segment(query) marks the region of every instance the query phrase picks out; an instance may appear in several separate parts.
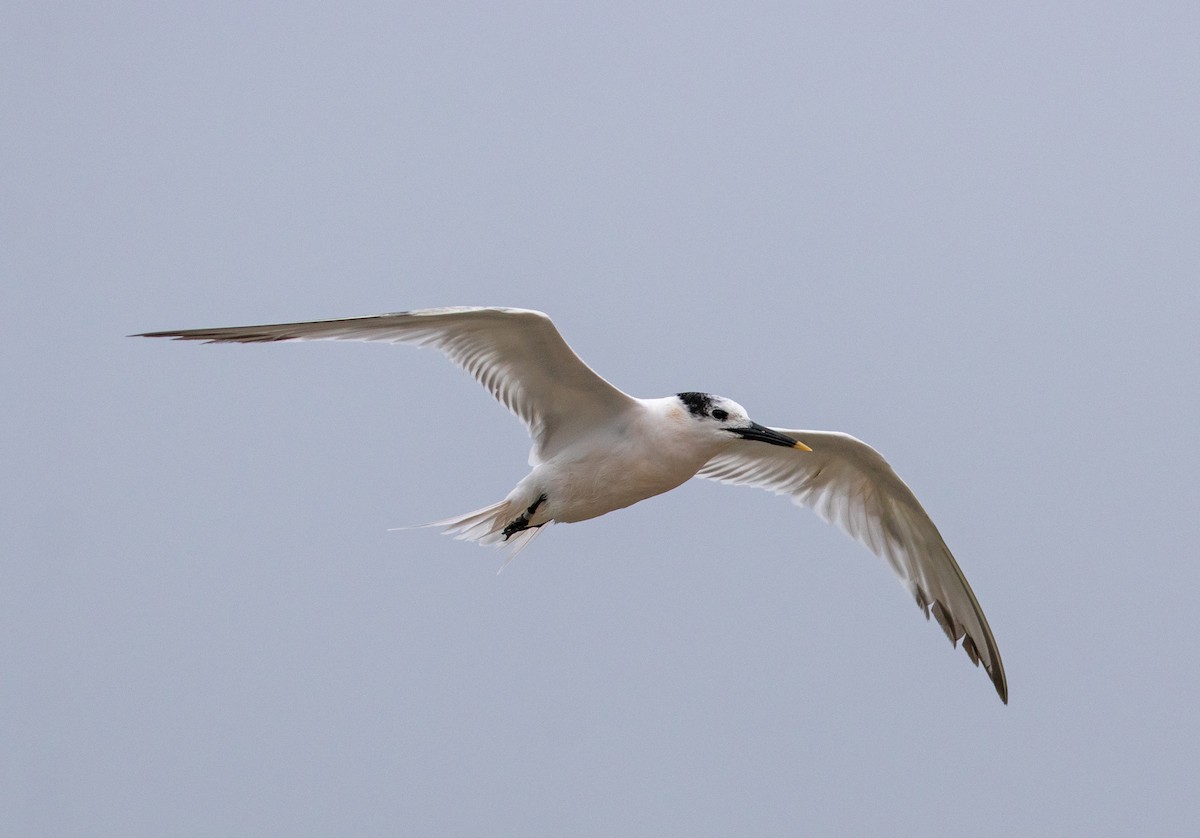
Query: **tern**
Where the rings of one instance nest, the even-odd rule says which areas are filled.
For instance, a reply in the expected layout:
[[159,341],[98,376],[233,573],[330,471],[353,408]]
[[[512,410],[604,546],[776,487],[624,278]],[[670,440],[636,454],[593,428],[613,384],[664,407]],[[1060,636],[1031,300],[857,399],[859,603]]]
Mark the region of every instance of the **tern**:
[[457,537],[482,544],[508,544],[513,556],[547,524],[576,522],[594,518],[676,488],[693,477],[761,488],[784,495],[833,523],[890,565],[927,617],[933,615],[953,645],[959,642],[975,666],[982,664],[1003,702],[1007,704],[1007,683],[1001,658],[985,615],[957,562],[913,493],[875,449],[846,433],[772,428],[752,422],[742,405],[718,395],[688,391],[662,398],[642,399],[625,394],[589,368],[570,348],[546,313],[514,308],[448,307],[341,319],[264,325],[150,332],[134,336],[211,342],[259,343],[300,340],[378,341],[436,348],[469,373],[524,422],[533,442],[528,461],[532,469],[502,501],[475,511],[431,524]]

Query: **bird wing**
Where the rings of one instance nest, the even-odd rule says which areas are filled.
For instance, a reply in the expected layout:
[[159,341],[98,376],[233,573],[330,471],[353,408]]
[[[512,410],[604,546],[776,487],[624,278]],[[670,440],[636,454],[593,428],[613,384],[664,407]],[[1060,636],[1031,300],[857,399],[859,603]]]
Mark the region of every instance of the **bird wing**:
[[565,445],[622,410],[628,410],[637,402],[592,371],[570,348],[547,315],[539,311],[505,308],[452,307],[332,320],[263,325],[151,332],[134,336],[217,342],[255,343],[300,340],[341,340],[390,342],[437,348],[484,385],[496,398],[524,422],[534,442],[531,463],[548,458]]
[[810,446],[811,454],[777,446],[733,444],[712,459],[699,471],[698,476],[732,484],[753,486],[790,496],[795,504],[808,506],[889,563],[929,618],[931,612],[954,645],[961,637],[964,650],[975,664],[982,663],[1002,700],[1007,704],[1007,683],[999,652],[985,616],[966,579],[935,526],[910,489],[877,451],[854,437],[836,432],[775,429]]

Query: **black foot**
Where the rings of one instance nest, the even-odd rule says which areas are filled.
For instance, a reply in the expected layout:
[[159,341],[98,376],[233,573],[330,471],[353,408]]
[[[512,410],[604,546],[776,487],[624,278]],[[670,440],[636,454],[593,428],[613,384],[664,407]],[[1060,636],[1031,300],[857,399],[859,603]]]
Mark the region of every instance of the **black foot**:
[[531,518],[536,512],[540,505],[547,500],[547,496],[543,493],[529,506],[525,512],[506,526],[502,532],[504,539],[506,540],[516,533],[530,528],[529,523]]

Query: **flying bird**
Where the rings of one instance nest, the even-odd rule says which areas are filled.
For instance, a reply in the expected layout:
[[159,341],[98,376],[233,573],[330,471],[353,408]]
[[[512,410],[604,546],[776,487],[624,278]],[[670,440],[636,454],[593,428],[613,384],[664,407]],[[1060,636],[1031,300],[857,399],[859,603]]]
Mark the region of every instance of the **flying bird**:
[[935,618],[953,645],[959,642],[973,663],[983,665],[1002,701],[1007,702],[1007,685],[1002,661],[988,622],[969,584],[935,526],[910,489],[877,451],[854,437],[838,432],[770,428],[752,421],[743,406],[722,396],[688,391],[662,398],[642,399],[625,394],[593,371],[574,353],[544,312],[509,308],[450,307],[342,319],[266,325],[151,332],[134,336],[200,341],[254,343],[300,340],[378,341],[436,348],[475,378],[524,422],[533,442],[529,460],[532,469],[501,502],[433,524],[463,540],[509,546],[514,555],[548,524],[576,522],[594,518],[675,488],[694,476],[781,493],[836,525],[890,565],[926,615]]

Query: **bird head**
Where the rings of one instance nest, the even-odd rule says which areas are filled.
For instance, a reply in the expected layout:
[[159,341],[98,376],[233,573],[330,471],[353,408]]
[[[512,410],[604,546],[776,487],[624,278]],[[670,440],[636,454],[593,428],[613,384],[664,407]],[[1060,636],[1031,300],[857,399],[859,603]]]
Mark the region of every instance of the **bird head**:
[[731,435],[736,438],[767,443],[807,451],[812,450],[803,443],[784,434],[751,421],[744,407],[729,399],[711,394],[696,392],[683,392],[676,395],[687,411],[690,419],[701,430],[717,435],[724,441]]

